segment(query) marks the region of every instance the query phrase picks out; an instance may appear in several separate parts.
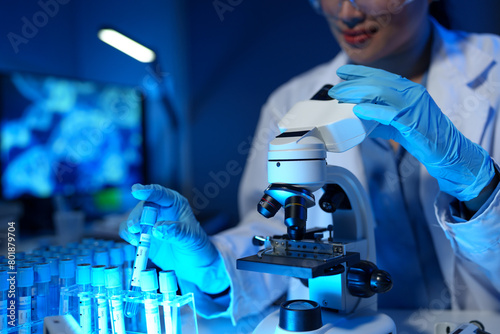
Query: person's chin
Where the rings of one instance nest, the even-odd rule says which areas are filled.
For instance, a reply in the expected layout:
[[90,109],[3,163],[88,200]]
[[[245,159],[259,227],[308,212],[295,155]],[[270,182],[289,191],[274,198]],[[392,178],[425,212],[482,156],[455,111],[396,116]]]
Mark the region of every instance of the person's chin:
[[368,43],[353,45],[346,43],[341,43],[340,45],[342,49],[354,63],[361,64],[368,64],[376,60],[376,53],[372,50],[371,43]]

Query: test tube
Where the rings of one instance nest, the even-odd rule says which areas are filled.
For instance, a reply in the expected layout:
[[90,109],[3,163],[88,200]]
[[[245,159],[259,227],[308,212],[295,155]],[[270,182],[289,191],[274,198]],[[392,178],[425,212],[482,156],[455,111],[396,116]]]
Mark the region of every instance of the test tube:
[[18,311],[18,325],[24,325],[25,327],[19,330],[19,334],[31,333],[31,327],[30,325],[31,321],[32,295],[31,295],[34,282],[34,274],[33,267],[29,266],[20,266],[17,271],[17,289]]
[[66,247],[69,249],[77,249],[79,244],[78,242],[70,242],[66,244]]
[[91,334],[91,322],[92,318],[91,311],[91,295],[90,297],[91,289],[91,265],[87,263],[88,264],[81,264],[77,265],[76,276],[76,283],[78,287],[79,311],[81,334]]
[[[146,269],[150,245],[152,236],[151,234],[152,228],[156,222],[158,211],[158,205],[150,202],[146,202],[145,201],[140,221],[141,229],[140,239],[135,258],[129,297],[138,297],[140,290],[140,273]],[[137,303],[131,301],[127,301],[125,307],[125,315],[128,317],[132,317],[136,315],[137,311]]]
[[77,248],[70,248],[68,251],[68,253],[73,255],[75,258],[76,260],[76,257],[80,254],[80,250]]
[[133,265],[136,254],[136,251],[134,246],[130,244],[126,244],[123,246],[124,254],[124,287],[128,287],[132,284],[131,283],[133,271]]
[[[87,255],[91,257],[91,259],[93,258],[94,250],[91,248],[80,248],[80,255]],[[86,246],[84,247],[88,247],[90,246]]]
[[122,290],[124,289],[123,280],[123,271],[124,257],[123,250],[121,246],[115,246],[109,249],[109,251],[110,265],[119,268],[121,283],[122,281],[122,287],[121,285]]
[[94,246],[96,241],[95,238],[87,237],[89,238],[83,238],[81,241],[81,245],[86,245],[84,246],[92,247]]
[[109,304],[112,328],[112,334],[125,334],[125,325],[123,313],[123,308],[122,295],[121,284],[119,275],[119,271],[117,267],[110,267],[105,269],[105,283]]
[[36,292],[33,299],[34,303],[33,308],[32,320],[40,320],[47,316],[49,311],[49,286],[51,278],[50,263],[42,263],[40,264],[36,264],[34,268],[34,281],[36,288]]
[[159,312],[158,296],[157,292],[158,288],[158,279],[157,274],[155,269],[148,269],[141,272],[140,282],[143,293],[145,313],[146,314],[147,332],[149,334],[161,334],[161,328]]
[[72,259],[75,263],[76,261],[76,255],[69,253],[63,253],[59,255],[59,260],[61,260]]
[[108,307],[106,298],[105,281],[105,276],[104,274],[105,266],[102,265],[92,266],[91,273],[91,279],[92,291],[95,301],[93,305],[94,309],[93,313],[96,320],[95,326],[96,330],[96,334],[108,334],[108,314],[107,316]]
[[76,265],[83,264],[92,264],[92,259],[91,255],[87,254],[83,255],[78,255],[76,258]]
[[110,249],[113,247],[114,247],[115,243],[113,240],[103,240],[101,243],[102,247],[109,250]]
[[66,314],[74,308],[70,306],[69,292],[71,286],[75,285],[75,263],[73,259],[66,258],[59,261],[60,289],[61,293],[60,294],[59,310],[59,314],[62,315]]
[[93,261],[94,265],[100,265],[109,266],[109,253],[107,249],[101,248],[99,249],[97,249],[94,253],[94,259]]
[[22,260],[22,264],[25,266],[29,266],[33,267],[35,264],[40,263],[40,262],[32,260]]
[[164,316],[165,333],[170,334],[177,333],[176,327],[179,325],[178,322],[177,312],[170,306],[169,302],[174,300],[176,297],[176,293],[178,289],[176,276],[174,271],[169,270],[159,272],[160,291],[162,294],[162,300]]
[[46,262],[48,257],[53,257],[53,252],[50,250],[45,250],[42,254],[42,255],[46,260]]
[[32,251],[32,255],[39,255],[41,256],[43,252],[46,249],[42,247],[41,248],[37,248],[33,250]]
[[58,258],[54,257],[48,257],[47,260],[50,266],[50,271],[51,279],[49,283],[49,315],[55,315],[59,314],[59,300],[60,296],[59,275],[59,262]]
[[7,316],[9,283],[8,278],[9,278],[7,270],[0,270],[0,333],[7,333],[8,325]]
[[39,255],[32,255],[34,254],[27,256],[28,259],[37,263],[43,263],[45,262],[45,258],[43,256]]
[[53,252],[54,253],[60,253],[62,248],[62,246],[58,245],[51,245],[50,247],[49,245],[49,250]]

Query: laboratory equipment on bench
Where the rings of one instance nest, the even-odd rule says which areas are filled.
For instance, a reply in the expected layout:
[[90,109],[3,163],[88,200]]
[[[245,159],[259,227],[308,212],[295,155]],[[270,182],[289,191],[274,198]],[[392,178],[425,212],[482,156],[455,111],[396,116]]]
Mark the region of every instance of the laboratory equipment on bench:
[[[178,289],[177,284],[177,279],[174,271],[169,270],[167,271],[161,271],[159,274],[160,291],[163,297],[163,308],[165,329],[165,333],[168,334],[181,333],[178,327],[180,327],[179,315],[176,308],[170,306],[170,303],[174,301],[176,297],[176,293]],[[193,319],[196,321],[196,318]]]
[[130,287],[132,279],[133,271],[133,265],[136,254],[136,251],[134,246],[130,244],[126,244],[123,246],[124,256],[124,263],[123,267],[124,275],[124,287],[126,288]]
[[110,317],[111,322],[112,334],[125,334],[125,327],[123,305],[123,300],[121,286],[121,279],[119,275],[119,271],[117,267],[110,267],[105,269],[105,283],[109,305]]
[[76,268],[76,282],[78,289],[79,312],[80,334],[90,334],[92,331],[92,323],[91,300],[91,264],[87,263],[78,264]]
[[[131,285],[128,295],[129,299],[136,298],[140,298],[141,294],[140,275],[142,271],[146,269],[149,254],[149,250],[152,236],[151,232],[153,227],[156,222],[158,214],[158,205],[150,202],[145,202],[141,216],[140,222],[141,228],[140,240],[136,252],[136,257],[134,263]],[[132,301],[127,301],[125,305],[125,315],[130,318],[136,315],[137,311],[137,306],[138,304]]]
[[476,320],[473,320],[467,323],[460,323],[458,324],[450,322],[444,322],[436,323],[434,329],[434,334],[490,334],[490,332],[486,331],[484,326],[481,322]]
[[119,245],[115,245],[109,249],[109,257],[110,265],[113,266],[118,267],[120,272],[120,277],[122,277],[122,287],[124,288],[128,288],[128,285],[126,286],[123,285],[124,279],[124,253],[123,248]]
[[59,259],[55,257],[47,257],[47,261],[50,265],[50,269],[51,279],[49,283],[49,315],[53,316],[59,314],[60,287],[59,282]]
[[59,268],[60,290],[59,315],[63,315],[67,313],[72,309],[75,304],[74,302],[70,304],[69,292],[71,288],[75,283],[75,261],[70,258],[64,258],[59,261]]
[[32,288],[34,284],[34,273],[32,266],[24,266],[19,267],[17,271],[17,292],[16,290],[18,306],[17,317],[17,323],[20,327],[19,332],[21,334],[26,334],[31,333],[31,319],[32,315],[31,311],[32,307]]
[[49,286],[51,278],[50,263],[40,263],[34,265],[34,274],[35,292],[32,301],[32,320],[40,320],[49,315],[49,306],[50,290]]
[[[396,328],[391,318],[376,311],[377,305],[377,293],[387,292],[392,286],[390,275],[376,266],[372,210],[368,197],[360,182],[350,171],[338,166],[328,165],[326,161],[327,152],[343,152],[361,143],[378,123],[359,120],[352,111],[354,104],[340,103],[327,95],[330,86],[326,85],[310,100],[299,102],[279,122],[280,134],[269,144],[268,161],[268,177],[269,185],[258,205],[258,211],[267,218],[273,217],[280,208],[284,206],[287,234],[280,236],[256,236],[253,241],[265,246],[258,254],[236,260],[238,269],[296,277],[308,283],[309,299],[288,300],[281,305],[281,309],[269,315],[259,324],[253,333],[353,333],[396,334]],[[328,227],[306,229],[307,210],[315,205],[315,191],[323,190],[318,206],[333,217]]]
[[91,272],[91,281],[93,301],[92,306],[92,315],[95,320],[94,322],[95,334],[108,334],[108,305],[106,297],[107,295],[105,287],[105,266],[101,265],[97,265],[92,267]]
[[[159,279],[155,269],[143,270],[145,281],[141,279],[141,291],[130,298],[128,290],[123,288],[124,274],[120,269],[122,262],[121,256],[112,257],[111,262],[120,265],[108,267],[101,265],[86,263],[75,264],[77,259],[92,259],[89,247],[108,247],[112,250],[123,246],[104,240],[93,240],[91,245],[82,243],[68,244],[63,247],[45,247],[32,253],[12,255],[11,264],[4,268],[4,259],[0,259],[0,316],[0,334],[56,332],[62,328],[69,333],[122,334],[186,333],[193,334],[198,333],[196,311],[193,293],[177,295],[177,281],[174,271],[162,272]],[[124,303],[136,303],[137,315],[132,318],[125,318],[124,313]],[[42,252],[47,252],[46,262],[40,263],[28,259]],[[128,249],[128,261],[132,260],[130,254],[135,254],[135,247],[122,247]],[[69,253],[70,246],[78,252]],[[14,277],[11,271],[18,273]],[[14,270],[9,268],[14,265]]]
[[155,269],[147,269],[141,272],[141,287],[143,294],[144,309],[145,309],[147,328],[147,334],[161,334],[161,328],[159,306],[159,301],[158,301],[161,296],[157,294],[158,286],[158,277]]

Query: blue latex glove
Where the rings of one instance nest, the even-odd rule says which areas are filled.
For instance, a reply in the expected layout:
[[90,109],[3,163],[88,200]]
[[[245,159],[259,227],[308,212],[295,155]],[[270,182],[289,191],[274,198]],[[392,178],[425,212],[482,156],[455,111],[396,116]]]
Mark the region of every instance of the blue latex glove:
[[328,94],[342,102],[358,104],[353,108],[354,113],[361,119],[374,120],[381,124],[370,135],[394,140],[400,144],[426,167],[430,175],[437,179],[440,189],[462,201],[466,201],[476,198],[494,177],[494,165],[489,155],[483,148],[466,138],[441,111],[424,87],[400,76],[382,70],[356,65],[344,65],[337,70],[337,75],[346,81],[342,82],[331,89]]
[[141,202],[132,210],[127,221],[122,223],[120,227],[120,236],[128,242],[134,245],[138,245],[141,228],[139,224],[143,206],[145,201],[156,203],[160,206],[158,213],[157,221],[152,230],[153,236],[149,253],[149,257],[153,262],[164,270],[174,270],[178,278],[195,284],[201,291],[211,294],[220,293],[229,287],[229,279],[221,257],[196,219],[186,199],[177,192],[158,185],[148,185],[134,184],[132,188],[132,195]]

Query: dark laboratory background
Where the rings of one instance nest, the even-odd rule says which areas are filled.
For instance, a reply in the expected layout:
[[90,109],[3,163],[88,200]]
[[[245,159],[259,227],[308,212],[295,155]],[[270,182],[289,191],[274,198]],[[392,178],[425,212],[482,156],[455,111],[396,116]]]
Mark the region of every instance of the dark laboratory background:
[[[136,182],[160,184],[178,191],[189,199],[198,218],[210,234],[238,223],[237,190],[261,107],[274,89],[292,77],[332,58],[339,51],[324,19],[313,11],[306,0],[190,0],[108,1],[47,0],[33,1],[3,0],[0,15],[0,59],[1,183],[0,216],[2,223],[13,220],[20,222],[22,236],[52,231],[54,212],[82,210],[88,222],[102,219],[113,214],[126,214],[137,202],[130,194],[130,186]],[[497,17],[500,7],[497,1],[444,0],[433,3],[433,11],[445,26],[468,31],[500,33]],[[152,64],[141,63],[97,39],[98,30],[105,27],[113,28],[154,50],[158,60]]]

